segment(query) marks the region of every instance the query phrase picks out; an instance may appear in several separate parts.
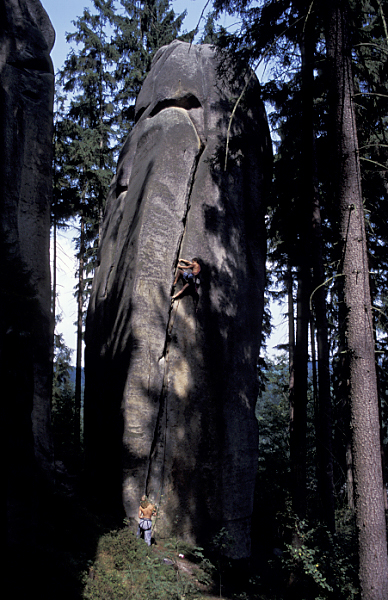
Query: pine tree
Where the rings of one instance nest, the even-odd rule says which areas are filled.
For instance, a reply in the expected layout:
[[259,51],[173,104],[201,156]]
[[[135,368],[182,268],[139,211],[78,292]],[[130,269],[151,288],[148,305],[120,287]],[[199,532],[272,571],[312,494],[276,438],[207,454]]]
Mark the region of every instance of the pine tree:
[[[383,499],[379,452],[379,435],[377,386],[373,373],[375,368],[373,350],[368,356],[368,371],[362,378],[354,377],[359,351],[356,345],[362,338],[366,347],[373,348],[372,316],[366,255],[363,200],[368,199],[370,212],[367,217],[374,243],[371,255],[373,270],[376,275],[380,266],[385,274],[386,256],[378,250],[384,246],[387,235],[386,219],[380,217],[386,213],[387,179],[387,116],[386,104],[387,90],[386,57],[388,37],[384,3],[351,2],[347,2],[331,3],[339,12],[348,7],[346,19],[348,29],[346,50],[338,43],[334,52],[339,62],[334,66],[330,61],[334,58],[322,46],[325,17],[324,7],[316,3],[290,2],[274,2],[269,0],[257,6],[247,2],[217,2],[217,6],[239,11],[243,20],[242,33],[224,39],[234,53],[252,64],[261,56],[271,56],[274,62],[274,72],[284,77],[265,85],[276,105],[272,121],[280,125],[281,139],[275,163],[277,202],[272,212],[272,221],[276,226],[275,248],[280,249],[278,256],[286,257],[282,264],[302,265],[306,258],[300,255],[309,245],[299,243],[304,235],[292,218],[299,206],[299,193],[314,170],[304,168],[316,151],[305,136],[303,143],[295,123],[299,123],[302,130],[308,131],[305,121],[308,111],[299,112],[298,95],[301,91],[303,103],[303,68],[300,86],[298,80],[298,69],[293,71],[295,61],[304,60],[303,38],[299,32],[307,30],[312,19],[316,19],[317,31],[315,54],[315,104],[314,127],[319,136],[316,143],[317,170],[319,196],[311,189],[310,195],[313,201],[313,222],[316,228],[323,223],[320,213],[322,209],[332,234],[318,240],[320,257],[308,266],[315,273],[313,301],[318,325],[323,331],[323,345],[319,359],[319,386],[329,400],[328,324],[324,306],[324,285],[333,277],[338,277],[331,289],[334,308],[338,308],[338,314],[331,313],[342,337],[331,342],[339,358],[335,390],[342,390],[342,422],[337,422],[346,433],[346,412],[348,397],[352,406],[352,423],[365,421],[358,432],[364,431],[363,447],[369,447],[369,434],[373,455],[373,467],[370,472],[371,485],[379,497],[367,498],[367,474],[362,472],[361,435],[353,444],[353,456],[346,436],[343,454],[347,466],[349,494],[353,472],[356,477],[356,511],[360,510],[361,496],[368,511],[374,504],[377,542],[379,548],[381,564],[380,590],[386,571],[386,550],[381,542],[385,531],[382,514]],[[348,85],[346,100],[352,96],[351,62],[355,59],[357,101],[369,109],[359,111],[358,122],[363,142],[360,149],[365,196],[361,197],[361,169],[345,172],[351,157],[355,158],[358,153],[354,103],[343,122],[338,118],[335,128],[342,136],[334,152],[327,115],[333,105],[344,110],[345,104],[324,93],[320,99],[317,93],[329,74],[336,74],[338,87],[340,80]],[[349,271],[344,275],[342,258],[350,251],[350,243],[345,244],[345,214],[347,228],[357,220],[358,231],[355,235],[364,245],[364,256],[357,269],[360,283],[364,283],[364,314],[358,313],[360,335],[352,340],[355,345],[349,353],[349,313],[351,302],[357,299],[356,289],[349,286],[352,270],[358,264],[356,252],[347,265]],[[364,594],[371,593],[371,531],[358,524],[364,536],[360,541],[360,575]],[[363,395],[370,398],[375,430],[366,434],[366,419],[361,407],[361,398],[347,382],[362,384],[361,378],[373,388]],[[324,483],[331,495],[325,498],[326,510],[332,500],[332,468],[329,462],[331,448],[326,448],[320,460],[320,489]],[[317,446],[331,437],[330,415],[325,414],[327,404],[323,403],[320,412]],[[357,202],[349,201],[347,210],[345,181],[357,196]],[[337,228],[338,216],[334,200],[342,197],[341,229]],[[385,302],[376,276],[374,297],[380,297],[380,308]],[[324,263],[336,265],[337,271],[323,270]],[[339,164],[345,168],[335,180],[332,173],[338,173]],[[346,140],[352,140],[351,150],[346,147]],[[302,152],[306,152],[301,165],[298,161]],[[307,215],[304,203],[300,217]],[[328,519],[329,524],[333,513],[332,507]],[[369,330],[364,316],[368,316]],[[291,392],[295,395],[295,382]],[[327,421],[322,429],[323,417]]]
[[[56,460],[65,461],[67,469],[75,466],[79,460],[79,446],[75,441],[78,435],[77,431],[78,427],[75,418],[74,387],[71,382],[71,355],[72,351],[66,346],[62,334],[55,334],[54,341],[54,361],[52,395],[52,422],[55,456]],[[61,321],[59,316],[56,321]]]
[[98,237],[107,191],[113,174],[113,148],[115,135],[113,117],[113,101],[116,84],[112,68],[118,58],[117,49],[110,39],[108,31],[113,20],[114,12],[113,0],[92,0],[98,14],[92,14],[85,8],[83,15],[75,21],[76,31],[67,35],[67,41],[76,43],[80,50],[71,50],[61,71],[61,82],[64,92],[72,93],[67,116],[75,125],[71,144],[71,160],[75,168],[73,188],[77,190],[78,199],[82,201],[82,209],[87,225],[87,240],[91,241]]
[[83,311],[85,302],[85,293],[91,280],[85,279],[85,270],[92,272],[96,263],[96,253],[106,195],[113,173],[114,124],[112,119],[113,109],[112,103],[115,84],[113,73],[113,65],[117,58],[117,50],[111,42],[108,31],[114,16],[114,0],[92,0],[97,13],[93,14],[86,8],[83,13],[74,23],[76,31],[67,35],[67,41],[77,44],[77,50],[72,48],[60,73],[60,82],[64,94],[70,94],[65,117],[62,121],[63,144],[67,155],[66,170],[61,173],[67,177],[72,196],[71,203],[75,208],[80,221],[80,237],[78,241],[78,257],[79,261],[77,295],[78,312],[77,323],[77,350],[75,403],[80,443],[81,372]]
[[[388,3],[377,0],[363,5],[357,16],[357,37],[353,43],[355,55],[354,67],[355,87],[355,106],[359,139],[359,152],[361,164],[362,184],[367,228],[369,267],[371,275],[371,291],[374,309],[373,314],[374,320],[376,349],[382,430],[381,434],[383,466],[387,464],[388,451],[387,442],[387,432],[388,422],[385,410],[387,393],[386,366],[386,341],[387,311],[385,284],[388,274],[387,256],[385,249],[388,238],[388,102]],[[385,494],[386,508],[388,510],[388,500]],[[382,474],[386,476],[386,468]]]
[[373,327],[367,251],[357,134],[353,101],[353,85],[348,7],[346,1],[328,3],[327,52],[332,74],[331,97],[333,147],[336,157],[335,185],[339,207],[343,258],[342,265],[344,280],[344,302],[346,310],[346,331],[350,381],[351,417],[353,440],[356,510],[356,516],[359,544],[359,571],[361,587],[361,598],[367,600],[385,600],[388,596],[388,568],[387,545],[380,446],[380,430],[375,362]]
[[[186,11],[177,16],[171,7],[170,0],[120,0],[122,9],[115,17],[115,30],[114,43],[117,49],[119,57],[115,69],[115,78],[118,86],[115,96],[115,103],[118,108],[117,123],[119,130],[121,143],[134,123],[134,105],[146,76],[150,69],[153,57],[159,48],[170,43],[178,38],[186,12]],[[184,34],[178,39],[186,40],[190,39],[190,34]]]
[[74,131],[74,122],[67,118],[65,107],[65,97],[60,95],[60,87],[58,82],[55,92],[55,102],[53,144],[54,148],[53,155],[53,200],[51,208],[51,223],[53,239],[52,296],[52,304],[53,320],[56,324],[57,268],[57,234],[58,230],[68,228],[69,221],[76,216],[78,208],[78,203],[77,196],[72,187],[72,182],[74,175],[74,167],[72,166],[69,154],[70,144]]

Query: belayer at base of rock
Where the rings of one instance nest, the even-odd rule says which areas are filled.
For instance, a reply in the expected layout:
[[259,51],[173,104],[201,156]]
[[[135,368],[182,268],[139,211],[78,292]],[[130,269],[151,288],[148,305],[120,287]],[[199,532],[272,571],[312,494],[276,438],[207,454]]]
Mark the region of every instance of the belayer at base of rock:
[[[223,529],[231,542],[227,553],[235,559],[250,555],[250,533],[258,449],[258,430],[254,412],[258,390],[257,373],[263,306],[265,255],[264,220],[266,185],[270,173],[271,149],[268,128],[257,79],[253,77],[231,123],[226,171],[224,167],[227,131],[232,110],[245,82],[230,69],[228,77],[219,75],[217,55],[212,47],[175,42],[158,50],[135,106],[136,123],[121,152],[107,202],[100,249],[100,263],[94,279],[86,326],[85,448],[90,490],[97,489],[107,509],[122,505],[134,529],[137,525],[138,498],[145,494],[159,507],[155,532],[158,537],[176,536],[197,544],[207,544]],[[178,258],[199,256],[201,271],[198,311],[188,295],[171,307],[171,291],[178,263]]]

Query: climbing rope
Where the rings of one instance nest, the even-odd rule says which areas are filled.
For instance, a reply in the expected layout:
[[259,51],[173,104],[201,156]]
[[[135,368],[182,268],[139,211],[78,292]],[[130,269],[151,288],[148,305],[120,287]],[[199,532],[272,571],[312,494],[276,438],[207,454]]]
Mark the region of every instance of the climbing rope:
[[[171,336],[174,324],[177,311],[179,306],[180,301],[179,299],[171,304],[169,318],[166,335],[166,341],[164,353],[165,363],[164,368],[162,388],[162,394],[167,400],[168,386],[168,377],[169,355],[169,351]],[[161,502],[162,494],[164,483],[164,470],[166,446],[167,424],[167,403],[164,408],[165,412],[165,417],[166,421],[164,429],[163,456],[163,463],[162,476],[160,484],[159,493],[158,491],[159,498],[157,502],[156,502],[158,506]],[[177,306],[174,312],[174,305]]]

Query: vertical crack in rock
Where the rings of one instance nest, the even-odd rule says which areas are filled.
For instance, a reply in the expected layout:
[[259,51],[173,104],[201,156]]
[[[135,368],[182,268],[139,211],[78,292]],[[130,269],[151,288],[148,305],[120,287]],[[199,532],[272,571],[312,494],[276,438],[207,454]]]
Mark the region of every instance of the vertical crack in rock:
[[[167,410],[169,354],[172,336],[173,327],[179,304],[179,300],[176,304],[170,304],[165,336],[165,340],[163,350],[158,362],[164,361],[162,385],[159,397],[159,407],[151,445],[147,472],[145,489],[147,494],[152,468],[152,464],[157,450],[158,442],[161,443],[163,450],[163,457],[161,463],[159,501],[162,494],[164,478],[164,473],[167,431]],[[187,221],[191,205],[192,192],[196,178],[199,163],[205,149],[205,145],[201,142],[194,164],[188,186],[186,209],[182,220],[183,230],[177,248],[174,264],[177,264],[185,234]],[[192,126],[196,129],[194,122]]]
[[[192,190],[195,182],[198,165],[205,149],[205,145],[201,143],[198,154],[196,158],[194,166],[188,187],[189,189],[187,196],[186,210],[182,220],[183,230],[178,243],[176,255],[174,259],[174,265],[177,265],[186,230],[186,224],[191,205]],[[159,360],[160,361],[166,356],[168,344],[171,338],[171,334],[172,328],[170,323],[173,310],[173,305],[169,305],[169,313],[163,350]],[[194,122],[193,125],[195,129]],[[174,271],[175,272],[175,266]]]

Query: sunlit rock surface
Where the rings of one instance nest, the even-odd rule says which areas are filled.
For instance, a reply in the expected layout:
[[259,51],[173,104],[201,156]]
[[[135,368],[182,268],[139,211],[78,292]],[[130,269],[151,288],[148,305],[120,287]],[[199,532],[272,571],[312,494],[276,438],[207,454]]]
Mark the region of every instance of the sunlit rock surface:
[[[211,47],[174,42],[157,53],[136,105],[137,123],[123,147],[107,203],[100,250],[100,266],[95,276],[87,320],[86,357],[85,439],[92,492],[102,499],[122,495],[127,517],[136,519],[140,496],[146,492],[159,506],[155,536],[177,535],[198,543],[207,542],[224,527],[233,540],[229,553],[237,558],[250,555],[250,528],[257,461],[258,432],[254,412],[257,394],[257,371],[263,307],[265,244],[263,217],[266,202],[265,185],[270,173],[271,158],[268,129],[257,80],[253,78],[232,123],[226,171],[224,167],[227,129],[231,112],[244,83],[236,80],[233,85],[217,74],[217,59]],[[202,266],[198,308],[190,295],[170,306],[170,295],[178,257],[189,259],[197,256]]]

